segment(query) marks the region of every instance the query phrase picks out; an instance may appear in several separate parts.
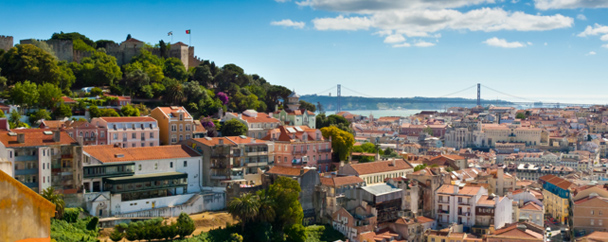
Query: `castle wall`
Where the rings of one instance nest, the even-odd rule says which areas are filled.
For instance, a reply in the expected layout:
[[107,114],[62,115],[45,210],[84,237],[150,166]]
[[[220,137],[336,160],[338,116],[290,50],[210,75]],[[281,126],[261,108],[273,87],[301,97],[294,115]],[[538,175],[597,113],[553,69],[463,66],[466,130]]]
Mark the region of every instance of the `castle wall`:
[[0,49],[7,51],[11,48],[13,47],[13,37],[11,36],[2,36],[4,35],[0,36]]

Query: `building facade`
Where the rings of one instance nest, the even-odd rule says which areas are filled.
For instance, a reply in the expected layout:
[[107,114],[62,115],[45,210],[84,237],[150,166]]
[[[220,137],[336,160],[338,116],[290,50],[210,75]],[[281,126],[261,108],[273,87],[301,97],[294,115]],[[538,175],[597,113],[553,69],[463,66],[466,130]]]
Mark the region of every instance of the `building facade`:
[[307,126],[281,126],[275,129],[270,130],[264,140],[273,141],[275,145],[275,164],[279,166],[302,167],[314,167],[321,171],[329,171],[331,166],[332,152],[331,140],[326,140],[322,135],[320,130],[311,128]]
[[106,133],[105,144],[117,145],[124,148],[158,146],[159,146],[159,130],[157,122],[154,118],[148,117],[100,117],[91,119],[91,124],[96,126]]
[[163,145],[173,145],[192,138],[196,128],[193,122],[193,118],[184,107],[170,106],[172,107],[157,107],[151,111],[150,116],[156,120],[158,124],[160,144]]

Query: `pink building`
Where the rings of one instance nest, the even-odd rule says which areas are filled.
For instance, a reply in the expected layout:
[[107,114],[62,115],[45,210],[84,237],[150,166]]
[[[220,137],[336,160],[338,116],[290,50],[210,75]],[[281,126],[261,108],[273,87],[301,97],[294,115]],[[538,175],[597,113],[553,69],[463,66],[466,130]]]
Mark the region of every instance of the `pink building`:
[[275,164],[280,166],[295,167],[317,167],[319,171],[329,171],[331,164],[332,154],[331,141],[323,138],[320,130],[310,128],[307,126],[278,126],[280,127],[268,131],[268,135],[263,139],[274,141],[275,145]]
[[[159,146],[159,129],[156,120],[150,117],[99,117],[91,120],[91,124],[105,131],[105,144],[113,144],[118,145],[124,148],[131,147],[136,147]],[[100,139],[103,139],[100,132]]]
[[57,120],[42,120],[39,128],[44,129],[52,129],[64,131],[71,137],[75,140],[79,142],[79,144],[87,146],[92,145],[103,145],[107,144],[106,132],[106,128],[101,128],[86,121],[79,121],[69,120],[65,121]]

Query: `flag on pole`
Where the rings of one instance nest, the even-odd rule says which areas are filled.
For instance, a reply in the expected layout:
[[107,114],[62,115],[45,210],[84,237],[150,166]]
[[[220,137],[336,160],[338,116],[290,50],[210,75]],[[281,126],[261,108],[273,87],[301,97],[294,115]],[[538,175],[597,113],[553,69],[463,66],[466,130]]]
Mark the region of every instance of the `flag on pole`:
[[172,36],[173,34],[173,32],[171,30],[169,33],[168,31],[168,36]]
[[187,31],[186,29],[186,34],[190,34],[191,32],[191,30],[189,28]]

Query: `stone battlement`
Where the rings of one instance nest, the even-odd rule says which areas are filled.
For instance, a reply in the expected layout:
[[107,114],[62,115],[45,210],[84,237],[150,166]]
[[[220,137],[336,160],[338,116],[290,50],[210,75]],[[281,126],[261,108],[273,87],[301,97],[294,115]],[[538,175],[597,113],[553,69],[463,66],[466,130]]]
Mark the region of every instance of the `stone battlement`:
[[0,49],[7,51],[11,48],[13,47],[13,38],[12,36],[8,36],[0,35]]

